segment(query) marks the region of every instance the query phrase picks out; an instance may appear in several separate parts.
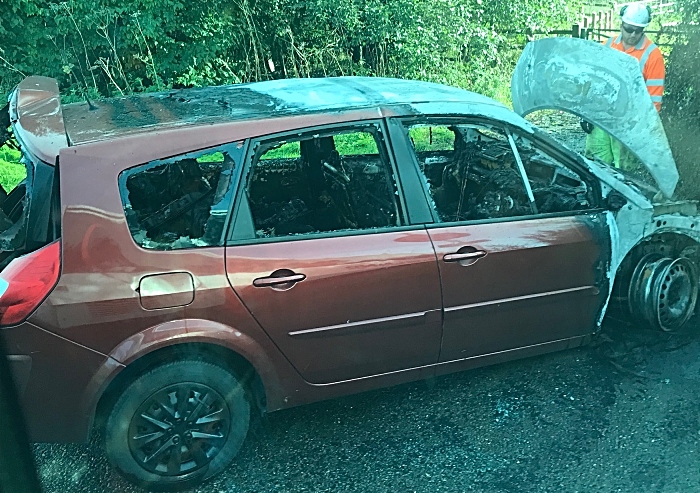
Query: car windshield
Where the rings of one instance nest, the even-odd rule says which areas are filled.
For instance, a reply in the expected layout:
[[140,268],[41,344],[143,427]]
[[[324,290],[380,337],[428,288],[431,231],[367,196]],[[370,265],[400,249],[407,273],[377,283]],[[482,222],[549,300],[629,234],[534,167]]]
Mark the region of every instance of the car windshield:
[[634,187],[649,200],[660,200],[658,186],[649,172],[639,160],[628,151],[627,160],[631,163],[627,168],[617,167],[614,162],[606,162],[598,156],[586,152],[586,143],[585,134],[581,128],[581,120],[578,116],[559,110],[541,110],[528,115],[527,119],[552,138],[563,145],[593,161],[600,167],[606,169],[614,175],[621,175],[626,182]]
[[614,164],[607,164],[598,158],[593,158],[598,165],[608,168],[612,172],[622,174],[627,182],[633,185],[646,197],[651,200],[652,199],[660,200],[658,185],[656,183],[653,178],[646,169],[641,166],[634,169],[622,169],[614,166]]
[[700,491],[700,165],[700,0],[510,0],[256,0],[197,2],[189,0],[20,0],[0,9],[0,493],[139,493],[144,492],[273,493],[667,493]]

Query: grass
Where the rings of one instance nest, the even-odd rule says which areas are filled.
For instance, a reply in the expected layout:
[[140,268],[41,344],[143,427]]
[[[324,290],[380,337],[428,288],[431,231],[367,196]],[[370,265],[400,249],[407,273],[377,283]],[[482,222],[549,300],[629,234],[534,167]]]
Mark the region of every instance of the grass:
[[450,151],[454,149],[454,140],[455,136],[453,131],[449,130],[446,126],[440,125],[436,126],[420,125],[410,127],[409,135],[416,151],[419,152],[449,150]]
[[[410,128],[410,136],[413,141],[417,151],[452,150],[454,145],[454,133],[444,126],[420,126]],[[368,132],[349,132],[335,135],[334,140],[336,149],[341,156],[358,155],[375,155],[379,153],[374,136]],[[283,143],[266,151],[261,157],[262,160],[271,159],[291,159],[300,157],[300,141],[292,141]]]
[[272,159],[287,158],[287,159],[300,157],[300,145],[299,141],[294,141],[290,142],[286,142],[282,144],[277,147],[272,148],[266,151],[260,158],[262,160]]
[[373,135],[368,132],[354,132],[352,133],[346,133],[335,136],[334,139],[338,153],[342,156],[353,155],[378,155],[378,149]]
[[220,163],[224,161],[224,156],[222,152],[216,152],[211,153],[200,156],[195,160],[199,163]]
[[[336,149],[341,156],[356,155],[378,155],[378,149],[373,135],[368,132],[348,132],[335,135],[333,137]],[[261,159],[298,158],[301,154],[299,141],[292,141],[283,143],[277,147],[272,148],[264,153]]]
[[16,187],[21,181],[25,179],[27,175],[26,168],[20,161],[21,157],[21,153],[5,145],[0,148],[0,186],[8,193]]

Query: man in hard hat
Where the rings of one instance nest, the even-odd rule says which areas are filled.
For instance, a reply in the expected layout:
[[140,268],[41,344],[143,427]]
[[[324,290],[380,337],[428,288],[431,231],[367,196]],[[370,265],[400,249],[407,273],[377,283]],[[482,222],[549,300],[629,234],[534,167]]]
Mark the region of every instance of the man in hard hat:
[[[658,47],[647,38],[643,31],[651,22],[651,8],[641,3],[632,3],[622,7],[620,12],[621,20],[621,32],[616,38],[611,37],[603,44],[612,48],[623,52],[637,59],[648,90],[656,109],[660,111],[664,89],[665,69],[663,57]],[[597,158],[608,164],[614,164],[616,168],[631,169],[636,168],[636,161],[626,148],[618,141],[597,127],[582,121],[582,126],[588,134],[586,141],[586,156]]]

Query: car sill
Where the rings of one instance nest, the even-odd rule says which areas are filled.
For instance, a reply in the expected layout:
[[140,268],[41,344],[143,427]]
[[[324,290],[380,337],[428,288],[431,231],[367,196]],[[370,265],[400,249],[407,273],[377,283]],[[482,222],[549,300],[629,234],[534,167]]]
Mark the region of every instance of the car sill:
[[[538,355],[557,351],[566,348],[577,347],[590,340],[591,334],[561,339],[495,352],[488,353],[416,367],[351,379],[326,383],[307,383],[314,387],[326,387],[343,384],[348,384],[377,378],[388,377],[408,372],[412,372],[434,368],[441,374],[451,373],[453,371],[461,371],[461,369],[453,370],[447,370],[447,366],[469,363],[464,369],[473,368]],[[516,353],[523,353],[522,355],[512,356]],[[410,381],[409,378],[400,382]]]

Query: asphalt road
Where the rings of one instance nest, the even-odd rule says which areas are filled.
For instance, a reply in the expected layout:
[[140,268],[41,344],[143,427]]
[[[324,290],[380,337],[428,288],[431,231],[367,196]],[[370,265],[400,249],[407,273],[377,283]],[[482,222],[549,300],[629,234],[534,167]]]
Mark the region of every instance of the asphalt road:
[[[195,490],[201,493],[304,492],[555,492],[700,492],[700,323],[675,335],[636,330],[608,321],[602,335],[586,347],[268,414],[253,428],[237,460],[225,473]],[[47,492],[138,492],[111,470],[97,444],[81,445],[41,445],[35,447],[40,476]]]

